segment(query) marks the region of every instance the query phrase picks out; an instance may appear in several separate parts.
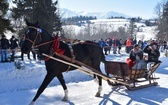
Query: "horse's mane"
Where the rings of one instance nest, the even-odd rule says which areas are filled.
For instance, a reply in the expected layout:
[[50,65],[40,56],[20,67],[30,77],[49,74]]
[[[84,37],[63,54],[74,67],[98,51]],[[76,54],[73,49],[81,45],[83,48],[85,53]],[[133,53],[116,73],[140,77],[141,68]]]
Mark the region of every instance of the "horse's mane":
[[52,35],[48,33],[49,32],[44,29],[40,28],[41,29],[45,32],[43,33],[45,33],[51,37],[53,39]]

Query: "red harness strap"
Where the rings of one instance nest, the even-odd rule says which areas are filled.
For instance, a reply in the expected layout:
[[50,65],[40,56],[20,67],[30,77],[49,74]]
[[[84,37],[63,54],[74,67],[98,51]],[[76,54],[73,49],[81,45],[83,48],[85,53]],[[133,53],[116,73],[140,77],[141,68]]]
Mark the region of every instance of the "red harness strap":
[[[51,48],[50,51],[51,51],[50,55],[52,56],[54,53],[55,52],[56,52],[62,55],[64,54],[65,50],[59,48],[60,46],[60,41],[58,40],[58,36],[54,36],[53,46],[52,44]],[[50,59],[50,58],[47,57],[45,60],[46,61]]]
[[65,50],[59,48],[60,46],[60,41],[58,40],[58,36],[55,36],[54,38],[54,42],[51,48],[51,50],[52,50],[62,55],[64,54]]

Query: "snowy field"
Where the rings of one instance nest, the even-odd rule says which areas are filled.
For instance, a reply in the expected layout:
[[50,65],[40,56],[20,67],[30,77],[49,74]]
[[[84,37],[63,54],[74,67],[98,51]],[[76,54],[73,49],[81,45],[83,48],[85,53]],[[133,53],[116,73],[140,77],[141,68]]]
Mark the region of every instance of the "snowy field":
[[[155,86],[133,91],[128,91],[125,86],[116,87],[112,87],[108,85],[106,81],[103,80],[103,88],[101,96],[100,98],[93,96],[96,94],[98,86],[94,81],[92,77],[82,73],[78,71],[79,70],[64,73],[64,75],[67,85],[69,92],[69,100],[66,102],[61,101],[64,95],[64,92],[60,84],[56,78],[50,83],[48,87],[41,95],[36,102],[36,105],[168,105],[168,81],[167,83],[168,76],[168,63],[167,65],[168,60],[162,52],[160,59],[162,63],[156,71],[155,76],[161,78],[157,80],[159,86]],[[24,62],[25,68],[19,70],[15,68],[14,63],[0,63],[0,105],[28,105],[31,101],[35,95],[37,90],[41,83],[46,73],[44,63],[45,62],[39,63],[36,61],[29,61],[25,55],[25,60]],[[116,55],[109,54],[106,58],[106,60],[117,61],[125,61],[128,55],[124,54],[124,56]],[[101,67],[102,72],[104,73],[104,65],[102,62]],[[124,51],[121,52],[124,53]]]
[[[92,35],[96,33],[97,35],[99,32],[100,28],[101,28],[107,31],[107,32],[111,32],[118,31],[118,28],[122,27],[126,29],[127,30],[129,29],[130,21],[131,20],[125,19],[98,19],[96,20],[90,20],[91,24],[89,24],[90,30],[91,30],[90,33]],[[136,34],[137,41],[140,40],[144,40],[142,41],[147,40],[145,41],[150,40],[152,40],[150,39],[154,40],[157,33],[156,30],[156,26],[146,26],[145,23],[139,22],[135,22],[135,26],[137,27],[134,34]],[[83,24],[82,26],[72,25],[67,25],[63,26],[63,29],[76,35],[80,35],[81,32],[86,32],[84,31],[88,28],[88,24]],[[139,31],[136,30],[140,29],[139,30]]]

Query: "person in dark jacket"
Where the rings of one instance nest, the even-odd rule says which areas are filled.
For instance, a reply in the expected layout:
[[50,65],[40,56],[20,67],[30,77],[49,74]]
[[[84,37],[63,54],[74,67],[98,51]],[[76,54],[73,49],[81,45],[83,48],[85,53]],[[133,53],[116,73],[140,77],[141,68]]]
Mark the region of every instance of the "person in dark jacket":
[[148,73],[150,76],[150,70],[152,66],[153,65],[161,61],[159,61],[160,53],[158,49],[157,44],[152,43],[152,44],[146,46],[143,51],[144,52],[148,54],[147,67]]
[[1,43],[1,62],[8,62],[7,56],[8,54],[9,44],[9,40],[5,38],[7,37],[4,35],[2,35],[2,37],[0,41]]
[[135,65],[131,68],[133,69],[137,69],[138,70],[142,69],[146,69],[146,63],[144,59],[143,58],[143,51],[140,49],[138,44],[136,44],[132,47],[134,48],[130,51],[130,57],[129,57],[134,63],[135,61]]
[[18,39],[16,38],[15,37],[13,34],[10,40],[10,48],[12,52],[11,58],[10,61],[14,61],[14,59],[15,51],[18,46]]
[[118,46],[118,54],[122,54],[120,52],[122,44],[121,39],[119,39],[117,40]]

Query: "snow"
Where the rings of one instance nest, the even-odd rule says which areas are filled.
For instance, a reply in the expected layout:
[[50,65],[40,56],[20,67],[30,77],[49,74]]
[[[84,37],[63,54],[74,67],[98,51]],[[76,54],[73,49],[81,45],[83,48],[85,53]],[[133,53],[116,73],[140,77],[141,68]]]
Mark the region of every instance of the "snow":
[[[121,27],[125,28],[127,30],[129,29],[130,21],[131,20],[125,19],[99,19],[95,20],[90,20],[90,22],[89,26],[91,31],[90,32],[91,36],[92,35],[97,33],[98,35],[100,28],[107,31],[108,32],[114,31],[118,31],[118,28]],[[135,26],[138,28],[135,28],[135,33],[134,33],[136,36],[137,40],[141,40],[145,41],[150,40],[156,39],[156,33],[157,35],[156,28],[158,27],[154,26],[146,26],[145,23],[139,22],[135,22]],[[88,28],[88,24],[87,23],[83,23],[85,24],[82,24],[82,26],[72,25],[67,25],[63,26],[63,29],[67,31],[68,33],[72,35],[71,37],[79,35],[84,32],[86,32],[86,28]],[[139,30],[139,31],[136,30],[140,29]]]
[[156,35],[157,34],[155,28],[156,30],[156,26],[151,26],[149,27],[142,27],[140,28],[141,32],[137,32],[136,34],[137,36],[137,40],[154,40],[157,38],[155,37]]
[[[168,77],[168,64],[167,66],[168,58],[164,57],[164,53],[161,53],[160,59],[162,63],[156,71],[155,76],[161,78],[157,80],[158,85],[134,91],[127,90],[125,86],[113,87],[109,86],[106,81],[103,80],[103,89],[100,97],[95,97],[96,91],[97,93],[98,85],[94,81],[92,77],[82,73],[77,70],[63,73],[66,81],[69,93],[69,100],[65,102],[61,101],[64,95],[64,92],[60,84],[56,78],[53,80],[41,95],[36,102],[36,105],[167,105],[168,101],[168,82],[166,82]],[[45,62],[39,63],[36,61],[28,60],[26,56],[23,65],[26,67],[21,69],[16,69],[13,62],[9,63],[0,63],[0,100],[0,105],[28,105],[31,101],[35,95],[37,90],[41,83],[46,73],[44,63]],[[106,56],[106,60],[116,61],[120,61],[124,62],[129,55],[124,53],[124,47],[122,50],[123,56],[110,54]],[[100,66],[103,73],[104,73],[104,65],[102,62]]]

